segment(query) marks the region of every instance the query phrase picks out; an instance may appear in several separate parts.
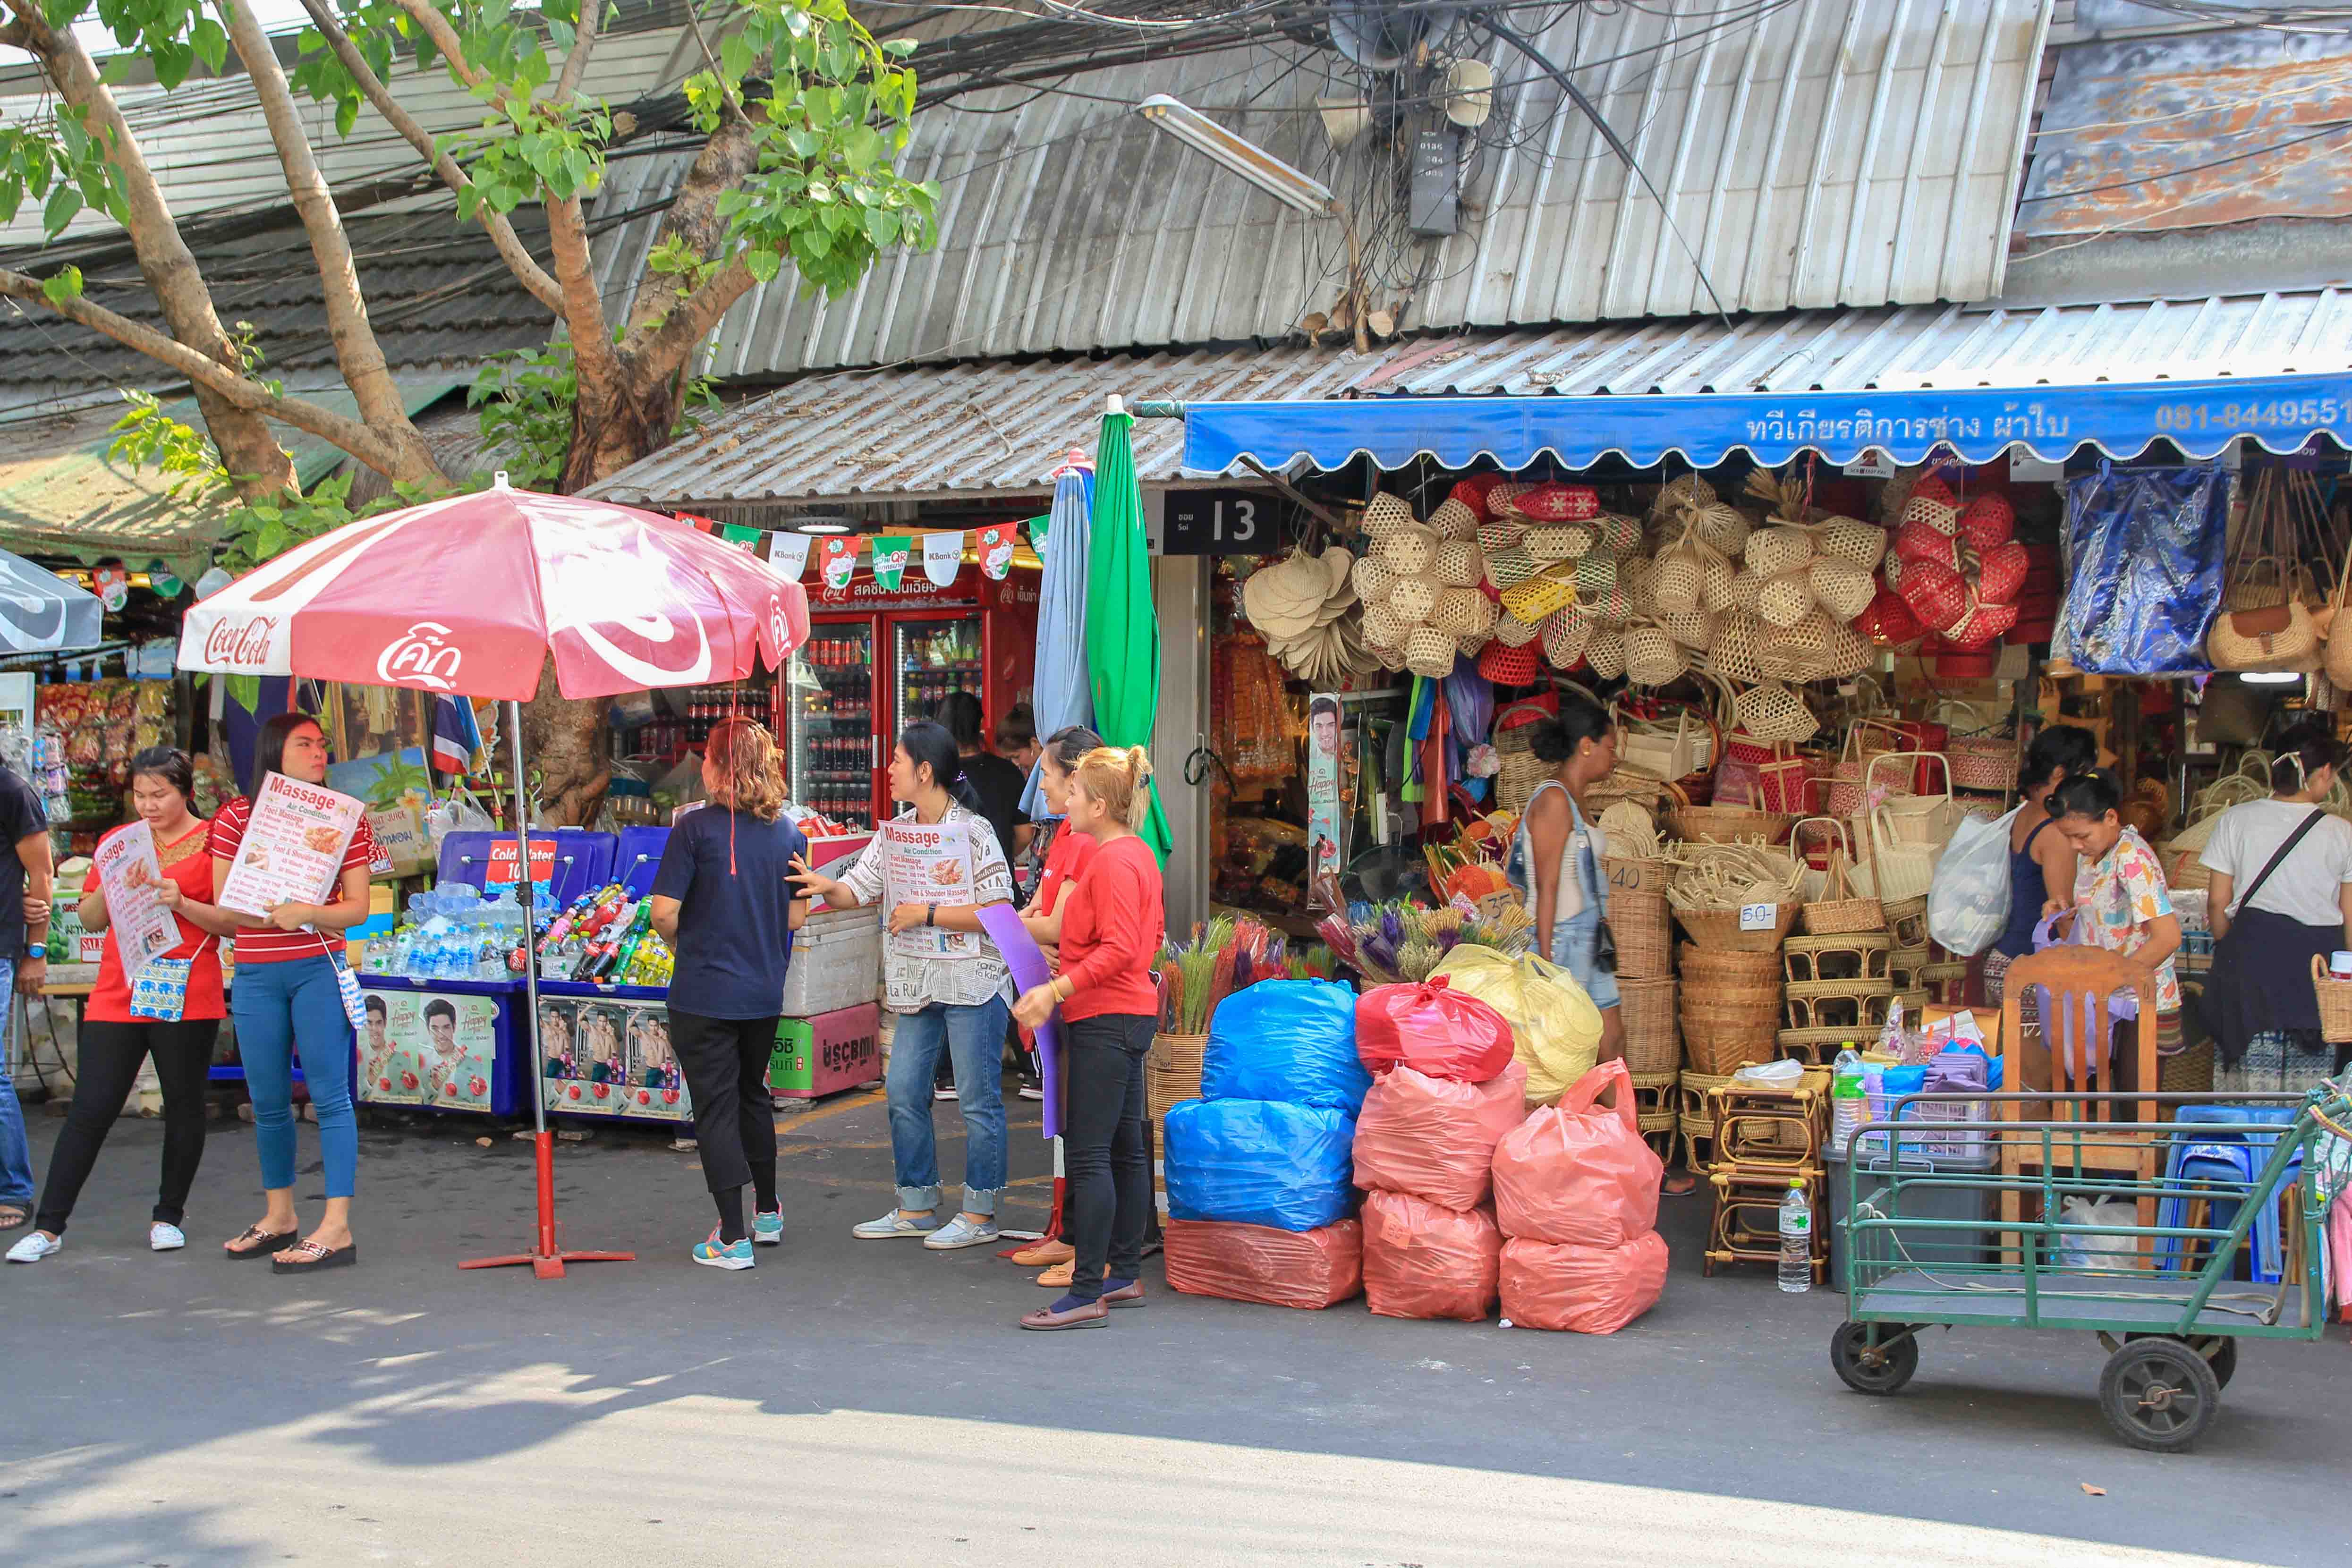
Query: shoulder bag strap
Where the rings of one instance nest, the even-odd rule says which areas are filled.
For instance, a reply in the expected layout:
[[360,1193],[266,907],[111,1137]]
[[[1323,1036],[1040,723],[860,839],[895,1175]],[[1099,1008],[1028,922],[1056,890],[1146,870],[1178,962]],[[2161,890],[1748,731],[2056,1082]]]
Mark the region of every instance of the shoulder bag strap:
[[2271,875],[2296,846],[2327,813],[2323,808],[2315,807],[2310,813],[2285,840],[2237,902],[2237,906],[2241,911],[2249,908],[2254,896]]

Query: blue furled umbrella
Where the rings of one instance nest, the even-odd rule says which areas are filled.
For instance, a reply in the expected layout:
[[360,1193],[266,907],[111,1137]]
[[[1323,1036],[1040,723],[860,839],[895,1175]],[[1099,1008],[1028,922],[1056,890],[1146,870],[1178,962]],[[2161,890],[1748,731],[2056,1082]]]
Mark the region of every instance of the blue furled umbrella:
[[[1070,725],[1092,725],[1093,710],[1085,635],[1092,474],[1071,466],[1057,477],[1044,552],[1034,669],[1034,715],[1040,740]],[[1021,807],[1033,821],[1051,815],[1043,796],[1039,769],[1034,769]]]
[[56,573],[6,551],[0,551],[0,653],[59,652],[96,647],[102,640],[103,606],[98,597],[59,578]]

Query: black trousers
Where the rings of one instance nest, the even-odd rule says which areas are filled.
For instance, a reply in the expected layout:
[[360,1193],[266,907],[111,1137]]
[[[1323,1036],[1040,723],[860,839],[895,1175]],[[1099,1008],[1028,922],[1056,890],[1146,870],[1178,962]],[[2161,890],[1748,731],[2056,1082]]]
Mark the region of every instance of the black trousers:
[[61,1235],[103,1144],[125,1103],[143,1060],[152,1055],[163,1102],[163,1140],[161,1184],[152,1219],[178,1227],[184,1220],[185,1202],[201,1161],[205,1142],[205,1093],[219,1019],[121,1022],[87,1019],[80,1025],[76,1084],[65,1124],[56,1143],[35,1224],[41,1230]]
[[1067,1237],[1076,1253],[1070,1293],[1082,1301],[1100,1298],[1108,1276],[1130,1281],[1138,1276],[1153,1200],[1145,1131],[1145,1058],[1158,1022],[1150,1015],[1104,1015],[1065,1025],[1063,1132]]
[[732,1191],[751,1182],[763,1194],[774,1190],[777,1148],[772,1105],[766,1083],[766,1071],[776,1043],[779,1017],[751,1019],[715,1019],[681,1011],[674,1006],[669,1010],[672,1040],[690,1096],[698,1149],[709,1189],[715,1193]]

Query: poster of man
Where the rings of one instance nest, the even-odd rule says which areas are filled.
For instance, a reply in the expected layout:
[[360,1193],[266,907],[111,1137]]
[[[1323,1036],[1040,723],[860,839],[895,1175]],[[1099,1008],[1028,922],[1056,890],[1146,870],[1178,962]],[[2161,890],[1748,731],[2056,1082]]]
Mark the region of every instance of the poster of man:
[[670,1036],[670,1025],[664,1007],[642,1004],[635,1009],[627,1023],[629,1114],[682,1120],[690,1119],[691,1108]]
[[616,1115],[630,1108],[627,1100],[626,1005],[598,1001],[543,999],[541,1011],[541,1056],[547,1106],[551,1110],[572,1114]]
[[1341,703],[1335,694],[1316,694],[1309,698],[1307,768],[1308,869],[1308,908],[1328,912],[1342,907],[1339,879],[1347,860],[1347,824],[1340,785],[1342,729]]
[[491,998],[429,992],[409,993],[370,991],[363,1000],[365,1025],[360,1039],[362,1099],[373,1103],[433,1105],[443,1109],[490,1110],[495,1080],[497,1002]]

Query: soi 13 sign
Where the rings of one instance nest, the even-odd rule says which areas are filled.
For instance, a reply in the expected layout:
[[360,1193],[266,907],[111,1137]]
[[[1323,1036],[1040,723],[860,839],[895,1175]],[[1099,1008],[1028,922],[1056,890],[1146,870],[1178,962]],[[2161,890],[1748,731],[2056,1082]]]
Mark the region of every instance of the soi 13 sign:
[[1200,555],[1255,555],[1277,553],[1286,546],[1284,513],[1277,497],[1268,492],[1239,489],[1171,491],[1166,496],[1161,554],[1171,556]]

